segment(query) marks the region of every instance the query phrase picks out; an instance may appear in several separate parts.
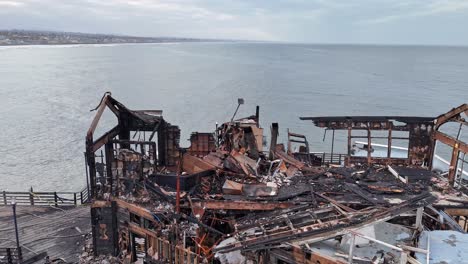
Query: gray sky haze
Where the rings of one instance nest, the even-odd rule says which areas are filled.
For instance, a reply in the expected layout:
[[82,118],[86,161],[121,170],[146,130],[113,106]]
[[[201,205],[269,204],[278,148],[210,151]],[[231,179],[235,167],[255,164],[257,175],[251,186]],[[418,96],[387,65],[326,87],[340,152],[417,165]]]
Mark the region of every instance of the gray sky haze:
[[124,0],[0,0],[0,29],[26,29],[105,33],[155,37],[162,36],[233,39],[317,43],[403,44],[448,45],[468,45],[468,0],[305,0]]

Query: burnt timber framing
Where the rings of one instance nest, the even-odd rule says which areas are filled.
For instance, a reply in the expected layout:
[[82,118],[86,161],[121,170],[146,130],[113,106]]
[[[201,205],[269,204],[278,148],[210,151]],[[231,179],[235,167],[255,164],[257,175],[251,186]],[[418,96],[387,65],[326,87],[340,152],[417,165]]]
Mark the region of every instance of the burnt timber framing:
[[[432,169],[436,143],[438,141],[452,147],[452,154],[449,167],[448,177],[449,183],[453,186],[454,184],[460,153],[468,153],[468,144],[458,139],[439,131],[440,127],[449,122],[456,122],[460,124],[460,131],[462,126],[466,127],[468,123],[462,115],[468,116],[468,104],[463,104],[437,117],[419,117],[397,116],[343,116],[321,117],[300,117],[300,120],[310,120],[318,127],[334,130],[348,130],[348,135],[346,165],[363,162],[389,165],[391,164],[415,166],[423,166]],[[408,157],[405,159],[392,158],[391,153],[392,139],[409,140],[408,153]],[[388,152],[386,158],[372,157],[371,145],[374,138],[382,138],[387,139]],[[365,158],[352,156],[352,138],[363,138],[367,139],[367,157]],[[372,137],[373,130],[380,131],[388,131],[388,137]],[[404,131],[409,133],[409,137],[392,137],[392,131]],[[352,130],[367,131],[367,136],[352,136]]]
[[[300,117],[300,120],[308,120],[313,121],[316,126],[332,130],[348,130],[346,166],[354,163],[383,164],[400,164],[421,166],[428,164],[432,150],[431,134],[434,128],[434,118],[430,117],[413,117],[391,116],[336,116],[332,117]],[[391,153],[392,142],[394,139],[405,140],[409,140],[409,153],[406,159],[400,159],[392,158]],[[373,138],[382,138],[387,139],[388,148],[387,157],[382,158],[378,157],[372,157],[371,147]],[[351,156],[352,148],[352,138],[367,138],[367,157],[355,157]],[[409,132],[409,137],[396,137],[392,136],[392,131],[400,131]],[[372,137],[372,131],[387,131],[389,136],[383,137]],[[351,132],[355,130],[366,131],[368,136],[353,136]]]
[[[131,131],[144,132],[152,132],[149,141],[151,141],[157,132],[157,165],[170,167],[175,166],[179,150],[180,131],[177,126],[173,126],[162,118],[162,110],[130,110],[113,98],[110,93],[106,93],[103,97],[97,109],[96,114],[88,131],[86,137],[86,158],[89,170],[90,194],[91,198],[96,198],[97,192],[96,187],[97,183],[96,170],[96,153],[101,147],[105,147],[107,166],[107,177],[112,181],[111,175],[112,175],[110,163],[113,157],[113,148],[112,143],[119,143],[126,146],[133,143],[142,144],[142,142],[134,142],[130,141]],[[107,132],[96,140],[94,140],[94,133],[103,113],[106,108],[110,109],[118,119],[118,125]]]
[[[468,144],[459,140],[441,132],[439,130],[441,126],[449,122],[455,122],[460,123],[460,131],[461,131],[462,126],[467,127],[468,123],[466,119],[464,119],[468,116],[468,104],[463,104],[436,118],[435,123],[435,130],[432,136],[432,148],[434,152],[437,140],[438,141],[451,147],[452,147],[452,156],[450,161],[448,177],[449,183],[453,186],[455,181],[455,177],[457,172],[457,167],[459,160],[460,153],[466,154],[468,151]],[[464,114],[465,118],[463,117],[462,114]],[[460,133],[459,131],[457,138]]]

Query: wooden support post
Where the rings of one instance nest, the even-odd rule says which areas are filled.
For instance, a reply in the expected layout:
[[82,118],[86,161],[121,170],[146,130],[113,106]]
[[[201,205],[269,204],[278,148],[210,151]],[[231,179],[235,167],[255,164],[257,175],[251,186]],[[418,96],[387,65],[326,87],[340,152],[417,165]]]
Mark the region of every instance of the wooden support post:
[[30,205],[34,205],[34,200],[33,191],[33,187],[30,188],[29,197],[30,201]]
[[74,197],[74,204],[76,207],[77,203],[77,194],[75,193],[73,193]]
[[97,194],[96,183],[96,170],[95,155],[92,149],[93,148],[93,144],[92,140],[89,144],[87,141],[87,149],[88,149],[86,153],[87,164],[89,169],[89,173],[90,191],[88,195],[89,195],[91,199],[92,199],[96,198]]
[[272,123],[271,130],[271,138],[269,152],[269,159],[272,160],[274,159],[274,155],[273,154],[275,150],[277,144],[278,132],[279,128],[278,123]]
[[54,192],[54,195],[55,207],[58,207],[58,197],[56,192]]
[[6,191],[3,191],[3,195],[4,205],[7,205],[7,200]]
[[457,174],[457,169],[459,153],[458,144],[454,144],[452,155],[449,167],[448,179],[450,186],[454,186],[455,178],[456,172]]

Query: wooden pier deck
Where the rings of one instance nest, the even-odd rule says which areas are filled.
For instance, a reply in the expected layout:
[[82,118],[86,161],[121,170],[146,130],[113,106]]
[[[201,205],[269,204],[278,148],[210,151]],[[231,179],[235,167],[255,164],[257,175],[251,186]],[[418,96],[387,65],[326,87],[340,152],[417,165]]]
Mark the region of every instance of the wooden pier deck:
[[[85,242],[85,235],[90,233],[91,229],[90,220],[90,208],[86,206],[53,208],[49,206],[17,206],[17,215],[20,243],[22,247],[23,259],[26,260],[40,253],[46,252],[50,259],[55,259],[60,258],[70,263],[77,263]],[[12,208],[11,206],[0,206],[0,248],[16,247]],[[43,259],[40,263],[44,263]]]

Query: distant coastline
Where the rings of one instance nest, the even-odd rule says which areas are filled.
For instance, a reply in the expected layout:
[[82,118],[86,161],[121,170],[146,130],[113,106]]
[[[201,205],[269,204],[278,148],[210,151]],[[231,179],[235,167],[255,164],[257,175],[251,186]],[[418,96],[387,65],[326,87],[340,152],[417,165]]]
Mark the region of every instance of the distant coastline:
[[75,45],[108,44],[133,44],[156,43],[171,43],[194,42],[210,42],[227,41],[225,40],[202,39],[190,38],[164,37],[145,37],[125,36],[106,34],[92,34],[86,33],[66,32],[44,31],[20,30],[0,30],[0,46],[22,46],[45,45]]

